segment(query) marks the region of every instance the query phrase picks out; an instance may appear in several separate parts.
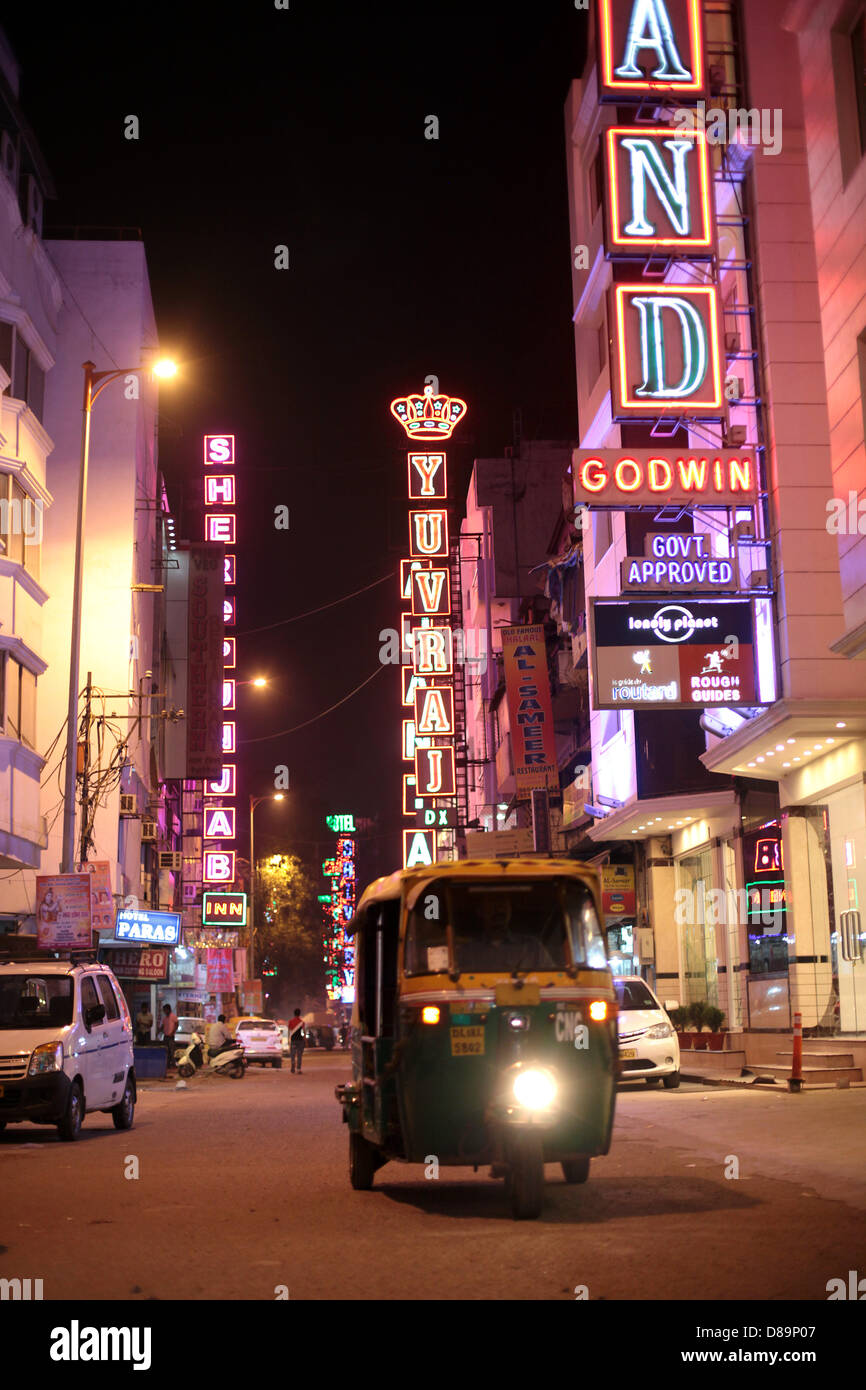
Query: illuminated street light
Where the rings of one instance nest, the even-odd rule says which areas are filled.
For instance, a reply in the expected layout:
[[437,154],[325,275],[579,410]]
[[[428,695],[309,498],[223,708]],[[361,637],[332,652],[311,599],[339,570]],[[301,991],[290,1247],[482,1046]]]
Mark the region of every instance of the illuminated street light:
[[68,698],[61,873],[73,873],[75,861],[75,792],[76,788],[81,621],[83,581],[83,541],[85,529],[91,417],[93,404],[109,381],[151,370],[154,376],[165,379],[177,373],[177,366],[164,359],[151,366],[96,371],[94,362],[88,360],[84,364],[83,416],[77,512],[72,607],[70,663]]
[[162,379],[169,379],[177,375],[178,369],[176,362],[171,359],[165,358],[157,361],[152,368],[152,374],[156,377]]

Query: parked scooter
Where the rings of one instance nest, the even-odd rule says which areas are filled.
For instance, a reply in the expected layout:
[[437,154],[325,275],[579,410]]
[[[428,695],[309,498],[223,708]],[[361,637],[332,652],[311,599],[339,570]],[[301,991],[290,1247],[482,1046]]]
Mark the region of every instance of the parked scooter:
[[203,1069],[235,1079],[240,1079],[245,1075],[246,1065],[243,1048],[238,1045],[222,1050],[211,1056],[207,1047],[198,1033],[192,1033],[189,1045],[176,1059],[178,1077],[186,1079]]

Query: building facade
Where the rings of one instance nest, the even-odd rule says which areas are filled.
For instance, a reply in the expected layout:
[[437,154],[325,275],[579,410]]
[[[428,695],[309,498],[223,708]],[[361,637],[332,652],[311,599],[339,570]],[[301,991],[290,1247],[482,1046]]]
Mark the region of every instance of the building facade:
[[863,415],[856,314],[862,167],[842,124],[858,111],[857,17],[832,15],[784,3],[635,5],[601,0],[584,73],[569,94],[566,110],[581,448],[573,456],[574,501],[581,511],[592,677],[592,841],[612,856],[633,842],[637,864],[637,933],[633,962],[668,1000],[718,1003],[733,1029],[788,1030],[796,1010],[815,1035],[866,1030],[866,970],[858,907],[866,864],[863,830],[866,704],[862,665],[863,552],[858,538],[835,536],[828,524],[832,499],[863,487]]

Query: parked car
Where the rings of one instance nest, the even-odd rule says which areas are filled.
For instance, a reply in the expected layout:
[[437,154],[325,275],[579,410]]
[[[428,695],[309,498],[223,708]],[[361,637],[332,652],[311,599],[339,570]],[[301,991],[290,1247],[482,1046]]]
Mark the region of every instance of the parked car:
[[282,1067],[282,1040],[278,1024],[273,1020],[250,1017],[236,1017],[229,1020],[229,1026],[238,1042],[243,1046],[247,1063],[259,1062],[263,1065],[270,1065],[278,1069]]
[[290,1045],[288,1024],[284,1022],[279,1022],[278,1026],[280,1034],[282,1055],[286,1057],[290,1055]]
[[621,1081],[645,1078],[649,1085],[658,1084],[660,1079],[668,1090],[680,1085],[680,1055],[678,1038],[667,1013],[654,993],[643,979],[637,976],[614,978],[618,1007],[618,1037]]
[[68,961],[30,959],[0,962],[0,1131],[9,1123],[30,1122],[56,1125],[63,1140],[77,1140],[85,1114],[98,1110],[111,1115],[116,1129],[125,1130],[132,1128],[136,1098],[132,1020],[123,994],[109,966],[94,963],[76,965]]

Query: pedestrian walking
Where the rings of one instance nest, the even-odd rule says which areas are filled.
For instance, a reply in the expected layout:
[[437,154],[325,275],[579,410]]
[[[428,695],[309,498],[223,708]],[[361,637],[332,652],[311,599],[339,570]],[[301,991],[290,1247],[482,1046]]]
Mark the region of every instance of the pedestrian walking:
[[297,1072],[301,1074],[303,1054],[305,1043],[304,1029],[299,1008],[296,1008],[288,1026],[289,1033],[291,1071],[295,1074],[297,1062]]
[[159,1031],[163,1036],[167,1053],[167,1067],[174,1067],[175,1045],[175,1035],[178,1025],[178,1020],[169,1003],[164,1003],[163,1008],[163,1015],[159,1025]]
[[145,1045],[151,1041],[151,1032],[153,1025],[153,1016],[147,1002],[143,1002],[135,1018],[135,1041],[137,1045]]

